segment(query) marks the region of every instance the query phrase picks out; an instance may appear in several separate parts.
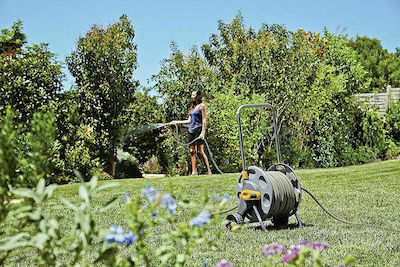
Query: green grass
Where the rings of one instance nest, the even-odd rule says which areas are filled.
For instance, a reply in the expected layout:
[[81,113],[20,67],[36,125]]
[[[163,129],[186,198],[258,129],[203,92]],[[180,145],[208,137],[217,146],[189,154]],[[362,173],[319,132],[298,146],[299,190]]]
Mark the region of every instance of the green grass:
[[[198,246],[192,255],[187,266],[201,266],[204,259],[208,266],[213,266],[222,259],[226,259],[236,266],[260,266],[264,257],[260,256],[264,245],[276,242],[286,245],[297,244],[300,240],[319,241],[326,241],[329,245],[329,249],[323,252],[324,262],[330,266],[339,264],[349,253],[355,256],[357,265],[368,266],[386,265],[391,266],[400,266],[400,234],[373,227],[354,226],[338,222],[327,216],[308,195],[304,194],[298,212],[301,219],[306,225],[303,229],[285,229],[263,232],[257,229],[247,229],[242,232],[226,230],[221,224],[220,229],[225,236],[220,240],[215,240],[219,246],[219,251],[213,251],[204,246]],[[364,165],[340,168],[300,170],[296,171],[302,186],[312,192],[333,214],[350,221],[377,225],[400,230],[400,161],[386,161]],[[208,190],[210,195],[218,194],[222,195],[226,193],[233,197],[236,189],[237,174],[218,175],[187,177],[172,177],[156,179],[134,179],[118,180],[120,186],[98,194],[94,200],[94,209],[99,209],[101,205],[114,196],[122,196],[129,191],[131,195],[139,194],[141,190],[148,182],[161,191],[167,190],[168,181],[172,181],[175,188],[182,186],[184,190],[180,198],[189,199],[198,205],[194,208],[201,210],[200,206],[203,190]],[[122,199],[113,209],[98,215],[96,221],[100,228],[107,228],[114,223],[122,225],[126,224],[127,216],[124,203]],[[74,203],[79,203],[78,190],[79,184],[72,184],[59,187],[56,191],[54,197],[49,206],[59,204],[58,198],[63,197]],[[154,234],[149,245],[155,247],[160,245],[162,241],[158,234],[174,229],[177,225],[159,225],[150,230]],[[61,212],[67,217],[62,222],[61,228],[68,230],[72,219],[72,212],[65,210],[56,212]],[[190,215],[181,210],[177,210],[181,220],[189,220]],[[17,262],[27,262],[27,257],[21,255],[13,259]],[[132,248],[122,250],[123,255],[131,253]],[[228,208],[237,204],[235,199],[229,202]],[[288,222],[294,225],[296,221],[293,215]],[[88,260],[94,256],[89,254]],[[210,232],[210,239],[214,236]]]

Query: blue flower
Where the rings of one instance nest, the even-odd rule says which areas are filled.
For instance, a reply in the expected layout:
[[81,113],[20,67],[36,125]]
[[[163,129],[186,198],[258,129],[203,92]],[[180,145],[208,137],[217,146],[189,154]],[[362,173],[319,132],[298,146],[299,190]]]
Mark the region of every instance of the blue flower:
[[221,206],[226,203],[226,202],[231,200],[231,197],[227,194],[225,194],[224,197],[220,203],[220,207]]
[[127,201],[130,197],[130,193],[128,192],[122,197],[123,201]]
[[153,217],[157,217],[159,215],[157,214],[159,213],[155,212],[150,216]]
[[152,203],[155,202],[156,198],[158,194],[158,191],[155,189],[149,184],[147,184],[145,188],[141,190],[141,195],[146,197],[148,201]]
[[190,225],[195,226],[202,226],[210,222],[210,213],[206,210],[202,212],[198,215],[198,216],[194,218],[190,221]]
[[120,245],[124,245],[124,243],[127,247],[136,242],[137,238],[133,233],[132,231],[125,233],[121,227],[116,225],[114,225],[109,228],[109,229],[112,233],[106,235],[106,241],[109,243],[114,243],[114,242]]
[[219,200],[220,199],[219,195],[214,195],[212,196],[215,200]]
[[207,263],[204,259],[202,262],[202,266],[205,267],[207,266]]
[[162,204],[162,205],[166,206],[170,214],[175,215],[176,213],[177,204],[174,198],[171,197],[170,194],[167,193],[163,195]]
[[137,238],[133,233],[132,231],[129,232],[124,234],[124,236],[126,244],[127,247],[136,242]]
[[109,231],[113,232],[111,233],[122,234],[124,232],[122,228],[120,226],[116,225],[112,225],[109,229]]

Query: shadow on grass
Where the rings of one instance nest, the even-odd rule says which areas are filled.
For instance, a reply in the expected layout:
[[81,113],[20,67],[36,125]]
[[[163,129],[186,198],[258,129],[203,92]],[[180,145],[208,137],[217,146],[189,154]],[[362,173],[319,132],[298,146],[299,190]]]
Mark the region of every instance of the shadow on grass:
[[[282,225],[284,226],[266,225],[267,232],[268,231],[274,231],[285,230],[302,229],[300,228],[299,228],[297,223],[291,223],[293,224]],[[262,231],[261,225],[258,223],[253,223],[247,227],[247,229],[256,230],[254,231],[258,230]],[[303,223],[302,227],[312,227],[315,225],[313,224]],[[264,223],[265,225],[265,222]]]

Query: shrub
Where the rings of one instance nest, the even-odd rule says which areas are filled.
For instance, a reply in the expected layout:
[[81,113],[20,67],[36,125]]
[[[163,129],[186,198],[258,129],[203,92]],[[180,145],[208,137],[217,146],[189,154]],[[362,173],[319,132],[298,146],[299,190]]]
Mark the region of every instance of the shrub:
[[116,178],[127,178],[138,177],[142,177],[141,173],[139,169],[139,162],[134,156],[129,153],[122,150],[123,149],[118,149],[117,152],[117,157],[116,174]]
[[391,104],[389,109],[385,116],[385,128],[387,132],[389,138],[396,142],[400,142],[400,100],[396,102]]
[[153,174],[160,174],[162,170],[162,168],[157,157],[157,156],[154,155],[143,164],[142,169],[144,173]]
[[363,136],[363,141],[366,146],[371,148],[375,154],[375,155],[379,157],[383,157],[385,152],[386,144],[386,130],[384,129],[384,125],[382,120],[376,111],[371,110],[373,109],[368,109],[362,122]]
[[400,145],[396,144],[393,140],[389,139],[386,153],[386,159],[393,159],[400,155]]

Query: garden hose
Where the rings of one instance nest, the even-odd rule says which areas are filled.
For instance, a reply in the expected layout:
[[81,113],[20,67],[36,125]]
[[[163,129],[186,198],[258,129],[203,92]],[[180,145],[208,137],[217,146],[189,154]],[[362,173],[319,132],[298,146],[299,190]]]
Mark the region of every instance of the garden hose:
[[293,186],[289,178],[284,174],[280,172],[272,171],[267,173],[273,189],[273,194],[271,207],[268,213],[267,217],[281,217],[289,214],[293,210],[295,209],[296,201],[296,196],[294,191]]
[[[207,140],[205,138],[203,139],[206,145],[208,152],[213,163],[215,167],[218,171],[220,174],[224,174],[224,173],[218,166],[215,161],[212,153],[210,148],[209,147]],[[176,129],[176,137],[178,144],[182,145],[183,146],[189,146],[196,141],[200,139],[200,137],[195,138],[194,140],[188,143],[184,143],[179,140],[179,131],[178,126],[179,125],[175,124],[174,125]]]
[[[237,204],[236,206],[227,210],[222,211],[218,212],[210,213],[211,216],[216,215],[227,213],[231,211],[236,209],[238,206]],[[197,212],[190,210],[179,204],[177,204],[177,206],[184,210],[186,212],[194,214],[198,214],[201,212]]]
[[334,219],[343,223],[361,226],[374,227],[389,231],[400,233],[400,231],[399,230],[383,227],[378,225],[361,223],[354,222],[342,219],[334,215],[325,207],[319,202],[313,194],[306,189],[304,188],[301,189],[308,194],[321,208],[321,209]]

